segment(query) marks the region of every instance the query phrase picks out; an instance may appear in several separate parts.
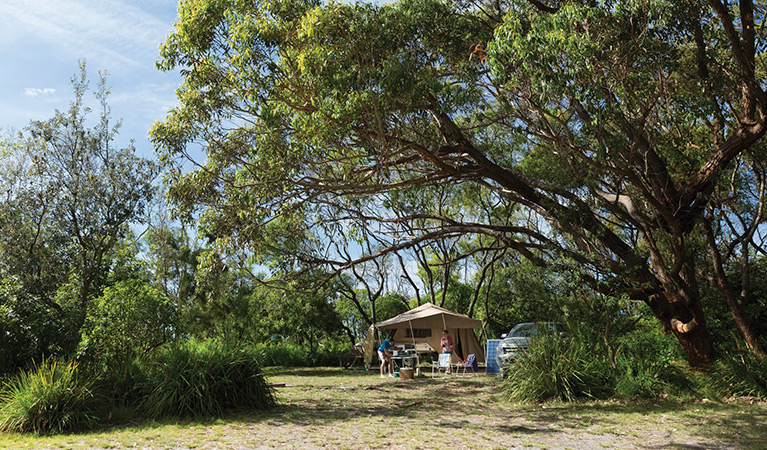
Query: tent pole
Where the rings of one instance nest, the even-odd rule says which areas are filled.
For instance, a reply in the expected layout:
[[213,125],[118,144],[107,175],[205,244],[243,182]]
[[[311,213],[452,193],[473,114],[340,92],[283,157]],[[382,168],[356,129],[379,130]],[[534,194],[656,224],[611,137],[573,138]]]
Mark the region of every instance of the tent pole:
[[413,321],[409,320],[408,321],[411,333],[411,341],[415,349],[414,332],[413,334],[412,322]]

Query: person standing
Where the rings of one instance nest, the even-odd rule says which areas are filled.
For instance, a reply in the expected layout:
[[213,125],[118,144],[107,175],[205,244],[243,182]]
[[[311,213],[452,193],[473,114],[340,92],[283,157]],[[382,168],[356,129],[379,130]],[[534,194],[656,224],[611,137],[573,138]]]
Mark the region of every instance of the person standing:
[[[441,341],[442,353],[452,355],[450,356],[452,359],[453,347],[453,341],[452,337],[448,335],[448,330],[443,330]],[[451,364],[449,364],[446,373],[448,374],[452,372],[450,368]]]
[[381,378],[385,378],[386,376],[384,372],[387,361],[389,367],[388,376],[393,378],[393,365],[391,349],[394,347],[394,339],[391,337],[389,337],[383,341],[378,350],[378,356],[381,361],[380,372]]

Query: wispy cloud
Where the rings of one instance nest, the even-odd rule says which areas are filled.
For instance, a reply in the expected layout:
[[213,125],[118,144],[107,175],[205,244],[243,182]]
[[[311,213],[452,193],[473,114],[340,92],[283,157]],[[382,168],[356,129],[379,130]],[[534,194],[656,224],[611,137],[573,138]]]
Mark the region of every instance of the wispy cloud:
[[39,95],[43,95],[54,94],[56,91],[52,88],[25,88],[23,94],[24,96],[31,97],[35,97]]
[[112,66],[109,61],[139,66],[153,63],[159,45],[171,29],[169,21],[157,17],[129,1],[107,0],[3,0],[0,4],[0,15],[5,29],[0,34],[3,39],[20,42],[29,39],[44,41],[51,47],[74,58],[95,58]]

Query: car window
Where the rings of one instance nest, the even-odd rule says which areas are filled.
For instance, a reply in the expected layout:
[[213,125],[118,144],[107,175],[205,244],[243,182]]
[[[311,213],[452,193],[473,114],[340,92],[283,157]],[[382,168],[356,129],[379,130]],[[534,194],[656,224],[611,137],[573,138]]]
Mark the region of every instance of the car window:
[[515,327],[509,334],[509,337],[529,337],[534,336],[537,332],[537,327],[533,324],[528,325]]

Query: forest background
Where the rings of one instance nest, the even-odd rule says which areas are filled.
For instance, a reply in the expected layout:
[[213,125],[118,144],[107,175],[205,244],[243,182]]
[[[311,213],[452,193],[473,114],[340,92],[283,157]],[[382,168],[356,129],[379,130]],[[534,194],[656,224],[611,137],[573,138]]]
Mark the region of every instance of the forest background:
[[[719,2],[494,2],[406,0],[385,5],[260,1],[191,0],[180,3],[177,26],[160,50],[158,68],[181,71],[178,103],[150,132],[158,158],[138,157],[132,145],[115,146],[120,124],[110,116],[108,78],[89,83],[84,61],[74,79],[71,107],[2,139],[0,223],[0,377],[18,388],[17,375],[61,358],[86,368],[119,405],[146,409],[161,367],[194,354],[242,352],[256,365],[334,363],[359,342],[370,325],[428,301],[484,321],[479,339],[495,338],[518,322],[559,321],[568,325],[570,338],[540,347],[576,363],[565,368],[528,363],[528,380],[567,372],[570,380],[557,391],[539,393],[514,376],[507,386],[512,397],[593,397],[679,395],[764,395],[767,286],[764,234],[766,126],[764,4],[745,1],[732,5]],[[174,413],[172,406],[146,414]]]

